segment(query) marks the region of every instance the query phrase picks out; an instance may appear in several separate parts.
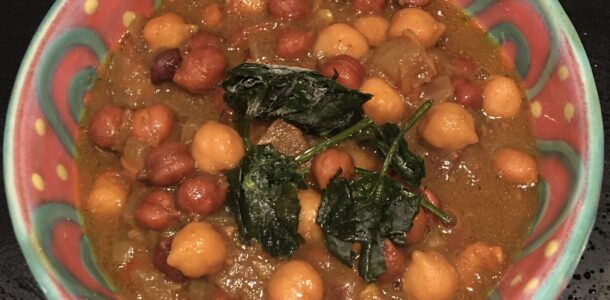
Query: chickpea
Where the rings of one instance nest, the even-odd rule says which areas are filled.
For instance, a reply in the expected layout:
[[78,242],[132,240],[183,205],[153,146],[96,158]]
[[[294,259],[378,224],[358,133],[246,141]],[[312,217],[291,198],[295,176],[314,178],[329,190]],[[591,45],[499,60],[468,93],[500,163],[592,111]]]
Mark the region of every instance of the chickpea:
[[186,180],[181,184],[177,192],[177,206],[182,211],[192,213],[196,213],[202,216],[206,216],[217,211],[223,207],[228,189],[226,181],[222,178],[217,178],[210,176],[197,176]]
[[203,8],[201,17],[202,23],[203,25],[209,29],[212,29],[218,26],[218,25],[222,19],[223,15],[221,10],[218,4],[212,4]]
[[382,12],[385,6],[385,0],[351,0],[351,7],[355,10],[361,13],[371,13]]
[[489,116],[499,118],[510,118],[517,115],[521,106],[521,94],[519,88],[513,79],[503,76],[499,76],[491,79],[485,86],[483,90],[483,103],[482,101],[483,111]]
[[405,8],[395,13],[391,20],[390,29],[389,27],[388,35],[393,38],[401,37],[406,30],[412,31],[415,35],[420,43],[426,48],[434,46],[442,35],[443,35],[446,29],[445,25],[437,21],[427,12],[419,8]]
[[175,209],[175,201],[173,196],[167,192],[162,190],[158,190],[152,192],[146,196],[135,211],[134,218],[138,225],[144,228],[155,230],[162,230],[167,228],[173,220],[174,221],[178,216],[178,215]]
[[374,171],[378,170],[382,164],[375,155],[374,153],[359,146],[354,144],[348,144],[348,146],[343,149],[349,153],[352,157],[354,161],[355,167],[367,170]]
[[350,89],[359,89],[365,76],[365,70],[358,60],[348,55],[339,55],[328,60],[320,66],[320,73],[329,78],[333,78],[338,75],[335,79],[336,82]]
[[193,48],[184,58],[183,62],[177,69],[173,78],[174,83],[193,94],[203,93],[209,90],[217,84],[223,79],[228,62],[224,54],[218,48],[212,47],[203,47],[201,48]]
[[458,284],[458,276],[455,269],[443,255],[433,250],[423,252],[416,250],[411,255],[411,261],[407,266],[403,275],[403,282],[402,289],[411,299],[418,300],[423,300],[432,299],[439,300],[452,299],[456,292]]
[[209,223],[203,222],[191,222],[179,231],[175,236],[172,242],[170,252],[167,258],[167,264],[181,271],[182,275],[192,278],[202,277],[219,271],[224,263],[227,255],[227,250],[226,243],[222,235],[214,229]]
[[221,42],[218,36],[214,35],[214,34],[203,31],[199,31],[199,32],[195,34],[188,40],[186,44],[186,48],[189,52],[196,49],[210,48],[221,49]]
[[99,175],[95,180],[91,191],[86,201],[85,206],[87,210],[91,212],[94,217],[115,219],[120,215],[125,204],[126,204],[129,190],[129,186],[120,173],[112,170],[108,170]]
[[166,106],[162,104],[155,104],[135,111],[133,116],[132,135],[138,139],[145,142],[153,147],[157,146],[167,139],[170,135],[174,124],[174,116],[171,110]]
[[228,14],[231,15],[246,16],[250,16],[262,14],[265,8],[266,1],[260,0],[228,0],[227,2],[226,9]]
[[336,176],[339,171],[342,170],[340,176],[347,179],[351,179],[355,171],[353,159],[349,153],[335,149],[328,149],[316,156],[312,161],[311,168],[313,174],[320,188],[325,189],[330,182],[332,178]]
[[416,244],[418,242],[423,238],[426,232],[427,228],[427,215],[425,211],[421,207],[419,211],[413,220],[412,226],[407,233],[406,239],[406,243],[410,245]]
[[295,21],[303,18],[309,14],[312,10],[311,5],[308,0],[269,0],[268,6],[269,14],[277,18],[287,19]]
[[105,148],[109,149],[113,147],[115,143],[115,138],[123,121],[123,110],[118,106],[110,104],[103,107],[98,111],[95,114],[92,119],[88,129],[88,136],[92,143],[101,148]]
[[268,290],[269,300],[319,300],[323,299],[324,289],[323,283],[320,276],[311,265],[303,261],[296,260],[292,260],[280,266],[272,276],[269,282]]
[[498,275],[503,265],[504,259],[503,249],[497,246],[492,246],[483,242],[477,242],[466,247],[458,256],[456,262],[456,266],[461,282],[469,287],[474,288],[478,285],[483,284],[482,279],[491,277],[489,275]]
[[145,169],[137,174],[139,179],[148,179],[152,183],[158,186],[164,186],[177,183],[194,170],[195,166],[195,162],[188,152],[186,145],[179,143],[167,143],[152,149],[145,158]]
[[342,54],[346,54],[358,59],[359,59],[367,53],[369,49],[368,43],[365,37],[359,32],[349,25],[342,23],[336,23],[329,26],[320,31],[316,42],[314,45],[314,54],[321,57],[334,57]]
[[509,148],[501,148],[494,153],[493,161],[496,169],[505,180],[512,183],[530,185],[536,183],[538,175],[537,163],[531,155],[515,149]]
[[400,276],[405,267],[406,261],[404,255],[399,248],[394,245],[390,240],[386,239],[383,241],[384,247],[384,256],[386,267],[386,271],[378,277],[377,282],[382,283],[390,283],[396,281]]
[[374,77],[365,81],[360,89],[361,92],[371,94],[373,95],[372,99],[366,102],[363,106],[366,115],[379,125],[387,123],[396,123],[401,119],[405,112],[405,104],[398,92],[382,79],[378,77]]
[[221,172],[235,168],[245,154],[245,151],[242,139],[235,129],[215,121],[208,121],[199,128],[194,137],[192,145],[192,154],[195,159],[197,167],[201,170],[209,174],[217,174]]
[[437,148],[452,151],[456,151],[478,142],[478,137],[475,128],[475,123],[473,118],[467,110],[457,104],[448,102],[434,104],[420,123],[419,128],[420,133],[429,144]]
[[378,15],[371,15],[358,18],[354,23],[354,28],[362,34],[368,41],[370,45],[377,47],[381,45],[387,38],[387,32],[390,25],[386,18]]
[[143,28],[142,33],[144,39],[150,48],[150,49],[154,51],[161,48],[179,48],[182,44],[190,35],[190,28],[179,15],[171,13],[167,13],[160,16],[150,19]]
[[298,233],[304,238],[306,242],[312,243],[318,243],[322,241],[323,235],[320,226],[316,222],[317,214],[321,200],[321,195],[311,189],[303,190],[298,192],[298,198],[300,202],[301,208],[299,215]]
[[308,52],[314,42],[315,37],[315,33],[310,31],[298,29],[290,29],[280,33],[276,41],[275,47],[275,51],[279,57],[286,59],[296,59],[307,55]]

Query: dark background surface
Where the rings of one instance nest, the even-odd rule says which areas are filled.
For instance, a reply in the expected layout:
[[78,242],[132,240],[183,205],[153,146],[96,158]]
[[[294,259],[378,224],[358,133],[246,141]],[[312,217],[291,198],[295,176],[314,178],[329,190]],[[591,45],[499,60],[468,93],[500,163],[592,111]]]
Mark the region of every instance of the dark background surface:
[[[48,0],[13,0],[3,2],[0,11],[0,123],[3,127],[7,106],[16,74],[22,58],[37,27],[53,2]],[[610,299],[610,168],[608,168],[608,160],[604,160],[604,179],[596,224],[586,250],[571,282],[563,294],[562,299]],[[610,32],[610,4],[603,0],[560,0],[575,26],[588,54],[596,80],[602,107],[605,127],[610,126],[610,85]],[[16,242],[7,209],[2,179],[0,194],[0,299],[43,299],[43,294],[33,279]],[[605,158],[610,157],[608,147],[605,151]],[[604,131],[605,140],[610,140]]]

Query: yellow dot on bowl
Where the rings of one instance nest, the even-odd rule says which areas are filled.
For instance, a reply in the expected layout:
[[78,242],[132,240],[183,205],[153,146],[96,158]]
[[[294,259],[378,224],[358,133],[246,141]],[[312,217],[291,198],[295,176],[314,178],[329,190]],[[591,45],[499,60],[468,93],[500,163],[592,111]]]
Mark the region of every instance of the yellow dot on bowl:
[[569,76],[569,71],[567,67],[568,66],[563,65],[559,67],[558,74],[559,78],[561,81],[565,81]]
[[534,291],[539,285],[540,281],[538,278],[533,278],[527,282],[524,288],[524,290],[526,293],[530,293]]
[[556,253],[559,248],[559,242],[555,240],[551,240],[547,245],[544,251],[545,256],[548,258],[552,256]]
[[127,10],[129,11],[125,11],[122,17],[122,20],[124,27],[128,28],[136,17],[134,12]]
[[573,104],[571,103],[566,103],[564,107],[564,115],[565,119],[569,122],[573,119],[575,111],[575,108]]
[[511,281],[510,285],[513,286],[514,286],[518,284],[522,281],[522,276],[520,275],[516,275]]
[[35,129],[36,133],[40,136],[42,136],[44,135],[46,131],[46,127],[45,123],[42,119],[38,118],[35,121]]
[[533,101],[531,105],[531,111],[532,115],[536,118],[540,117],[542,113],[542,106],[540,102],[536,100],[537,101]]
[[37,173],[33,173],[31,177],[32,184],[33,184],[36,190],[40,191],[44,191],[45,187],[44,181],[43,180],[41,176]]
[[98,6],[98,1],[96,0],[86,0],[84,4],[84,10],[86,14],[93,14],[96,10]]
[[56,172],[58,177],[63,181],[67,181],[68,177],[68,173],[67,170],[64,165],[60,164],[59,163],[56,167]]

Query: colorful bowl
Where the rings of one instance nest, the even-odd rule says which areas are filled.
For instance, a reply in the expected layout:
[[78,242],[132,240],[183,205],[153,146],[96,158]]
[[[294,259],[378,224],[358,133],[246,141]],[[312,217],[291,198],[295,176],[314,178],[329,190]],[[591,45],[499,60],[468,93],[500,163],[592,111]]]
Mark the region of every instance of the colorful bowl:
[[[4,174],[10,211],[16,236],[31,270],[46,295],[52,299],[67,298],[103,299],[113,297],[113,288],[99,272],[90,251],[88,239],[82,232],[82,221],[77,210],[79,181],[73,158],[77,121],[82,109],[82,103],[95,76],[95,69],[103,60],[109,49],[116,45],[135,13],[150,14],[157,1],[147,0],[84,1],[62,0],[56,2],[40,26],[25,57],[13,91],[5,127]],[[569,281],[587,241],[594,222],[600,188],[603,158],[603,133],[599,102],[587,57],[575,31],[560,5],[554,0],[459,0],[460,4],[486,27],[494,38],[504,45],[507,55],[513,60],[527,87],[534,119],[534,127],[541,153],[540,166],[543,182],[538,217],[527,244],[498,288],[490,295],[490,299],[555,299]]]

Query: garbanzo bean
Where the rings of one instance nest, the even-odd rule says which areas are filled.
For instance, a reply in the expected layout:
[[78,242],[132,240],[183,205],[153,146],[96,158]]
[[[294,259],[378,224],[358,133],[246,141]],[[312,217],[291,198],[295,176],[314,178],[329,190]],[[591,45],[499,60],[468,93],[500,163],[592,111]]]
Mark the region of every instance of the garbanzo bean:
[[311,265],[303,261],[296,260],[292,260],[280,266],[270,279],[268,288],[269,300],[319,300],[323,299],[324,292],[324,288],[322,280],[320,276]]
[[85,204],[86,209],[91,212],[94,217],[107,218],[113,219],[119,217],[126,202],[129,190],[129,185],[118,171],[108,170],[99,175],[95,180],[93,184],[93,187]]
[[328,149],[316,156],[312,161],[311,168],[313,174],[320,188],[325,189],[335,175],[341,170],[340,176],[350,180],[355,172],[353,159],[349,153],[335,149]]
[[207,6],[203,8],[201,16],[201,21],[203,25],[209,29],[213,29],[214,28],[219,24],[223,17],[223,14],[218,4],[215,3]]
[[387,32],[390,25],[387,19],[381,16],[377,15],[373,15],[369,16],[364,16],[357,19],[356,20],[353,25],[355,29],[359,31],[368,41],[370,45],[374,46],[378,46],[382,44],[387,38]]
[[166,106],[162,104],[155,104],[135,111],[133,116],[132,135],[138,139],[154,147],[157,146],[167,139],[171,133],[174,123],[174,116],[172,111]]
[[227,253],[226,243],[222,235],[214,229],[209,223],[203,222],[192,222],[188,224],[177,233],[172,241],[171,250],[167,259],[167,264],[181,271],[183,275],[191,278],[195,278],[208,275],[219,271],[225,261]]
[[478,142],[478,137],[475,128],[475,123],[473,118],[467,110],[457,104],[449,102],[446,102],[433,105],[419,125],[419,132],[429,144],[437,148],[452,151],[460,150],[467,146]]
[[504,260],[504,255],[501,247],[493,246],[483,242],[477,242],[466,247],[458,256],[456,262],[456,266],[461,282],[471,288],[475,288],[482,283],[483,278],[490,278],[494,275],[500,273]]
[[318,243],[322,241],[323,235],[320,226],[316,222],[317,214],[319,206],[320,206],[321,198],[320,194],[311,189],[303,190],[298,192],[298,198],[300,202],[301,208],[299,215],[298,233],[309,243]]
[[537,165],[535,160],[531,155],[515,149],[509,148],[501,148],[494,153],[493,161],[497,170],[506,181],[517,184],[533,184],[537,181],[538,171]]
[[360,89],[361,92],[371,94],[373,95],[372,99],[366,102],[363,106],[366,115],[379,125],[387,123],[396,123],[401,119],[405,111],[405,104],[396,90],[379,77],[374,77],[365,81],[362,85]]
[[209,174],[215,175],[221,172],[235,168],[245,153],[243,142],[240,136],[235,129],[215,121],[208,121],[199,128],[194,137],[192,145],[192,154],[196,162],[197,168]]
[[416,250],[411,255],[411,261],[407,266],[403,275],[402,289],[411,299],[418,300],[423,300],[432,299],[439,300],[452,299],[457,289],[458,281],[458,276],[455,269],[443,255],[433,250],[423,252]]
[[365,37],[359,32],[349,25],[342,23],[336,23],[325,28],[319,33],[313,49],[316,56],[329,58],[343,54],[349,55],[357,59],[359,59],[367,53],[369,49],[368,43]]
[[401,37],[406,30],[411,30],[415,35],[419,41],[425,47],[431,47],[435,45],[439,39],[444,33],[446,29],[445,25],[437,21],[427,12],[418,8],[405,8],[395,13],[391,20],[388,35],[393,38]]
[[172,13],[167,13],[151,19],[147,22],[142,31],[143,37],[152,51],[162,48],[177,48],[191,35],[190,26],[179,16]]
[[483,110],[488,116],[500,118],[510,118],[517,115],[521,106],[521,94],[519,88],[513,79],[503,76],[499,76],[491,79],[485,86],[483,90],[483,103],[482,101]]

